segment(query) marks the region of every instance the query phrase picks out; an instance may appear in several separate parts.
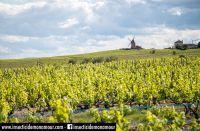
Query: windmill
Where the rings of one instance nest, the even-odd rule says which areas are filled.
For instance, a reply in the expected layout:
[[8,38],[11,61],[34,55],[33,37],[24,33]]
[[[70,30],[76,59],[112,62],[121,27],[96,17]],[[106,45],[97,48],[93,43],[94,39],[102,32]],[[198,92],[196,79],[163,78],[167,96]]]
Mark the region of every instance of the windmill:
[[133,36],[132,40],[129,38],[128,38],[130,42],[131,43],[127,46],[130,46],[131,44],[131,49],[135,49],[136,48],[136,44],[134,39],[136,38],[134,37]]

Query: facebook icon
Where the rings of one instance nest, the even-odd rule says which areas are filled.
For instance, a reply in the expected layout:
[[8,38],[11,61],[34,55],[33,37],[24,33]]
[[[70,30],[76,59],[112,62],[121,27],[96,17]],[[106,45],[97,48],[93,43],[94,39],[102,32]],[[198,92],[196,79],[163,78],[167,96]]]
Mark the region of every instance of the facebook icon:
[[72,124],[67,124],[67,129],[72,129]]

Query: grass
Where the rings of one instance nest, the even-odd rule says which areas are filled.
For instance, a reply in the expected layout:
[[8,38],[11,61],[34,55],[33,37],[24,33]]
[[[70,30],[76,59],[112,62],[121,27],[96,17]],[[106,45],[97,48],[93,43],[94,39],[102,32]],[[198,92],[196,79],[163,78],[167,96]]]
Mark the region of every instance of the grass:
[[[94,122],[94,119],[91,115],[89,111],[85,111],[87,112],[76,113],[78,114],[72,114],[71,118],[73,123],[90,123]],[[137,110],[133,110],[125,116],[126,119],[130,121],[130,122],[134,124],[139,123],[143,120],[144,120],[145,116],[144,113],[140,112],[142,111]]]
[[179,50],[171,49],[159,49],[154,52],[156,53],[151,53],[152,51],[152,49],[144,49],[140,50],[114,50],[97,52],[84,54],[75,55],[61,56],[50,57],[38,58],[34,58],[14,59],[4,59],[0,60],[0,68],[7,68],[26,67],[30,67],[35,65],[46,64],[67,64],[70,59],[74,59],[75,60],[79,63],[85,58],[90,58],[105,57],[114,56],[119,58],[117,59],[128,59],[147,58],[166,57],[172,57],[181,55],[190,56],[195,56],[200,57],[200,49]]
[[72,114],[71,119],[72,119],[72,123],[90,123],[94,122],[93,118],[94,119],[91,115],[89,111],[85,111],[87,112],[76,113],[78,114]]

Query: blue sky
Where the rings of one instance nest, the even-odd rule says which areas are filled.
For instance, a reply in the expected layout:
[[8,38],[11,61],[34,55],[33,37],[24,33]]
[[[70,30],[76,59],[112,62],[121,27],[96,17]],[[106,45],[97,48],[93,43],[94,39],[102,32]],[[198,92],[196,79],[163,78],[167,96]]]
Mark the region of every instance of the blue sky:
[[188,43],[192,41],[192,39],[200,39],[200,0],[0,0],[0,59],[13,58],[38,57],[55,56],[61,55],[85,53],[90,52],[123,48],[127,47],[129,43],[128,38],[131,38],[134,34],[136,43],[137,44],[145,48],[163,48],[171,46],[178,39],[182,39]]

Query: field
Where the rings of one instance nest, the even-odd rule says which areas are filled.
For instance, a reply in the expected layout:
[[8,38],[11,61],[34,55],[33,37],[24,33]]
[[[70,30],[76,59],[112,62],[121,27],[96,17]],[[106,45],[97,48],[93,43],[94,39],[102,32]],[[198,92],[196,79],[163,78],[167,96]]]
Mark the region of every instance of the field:
[[[12,60],[1,60],[0,63],[0,113],[0,122],[92,122],[117,122],[117,130],[200,130],[199,118],[200,110],[199,104],[200,98],[200,49],[188,50],[183,51],[175,50],[166,50],[119,50],[102,52],[79,55],[62,56],[47,58],[39,58]],[[103,59],[94,59],[95,58],[105,58]]]

